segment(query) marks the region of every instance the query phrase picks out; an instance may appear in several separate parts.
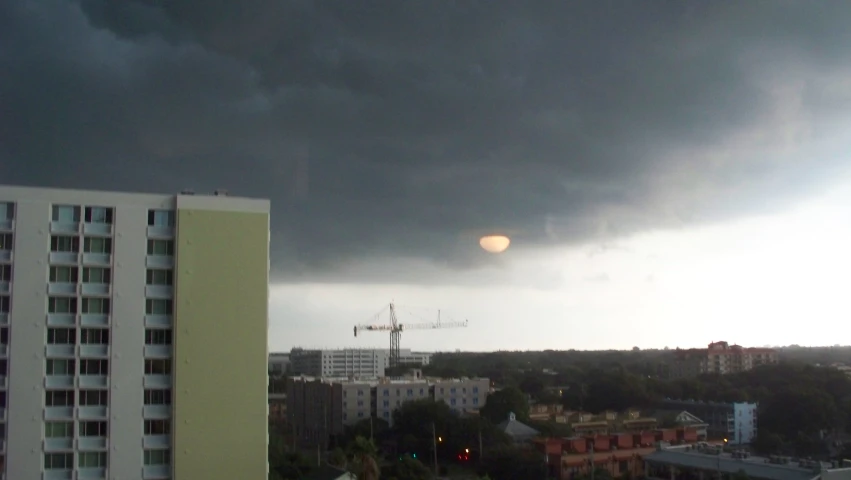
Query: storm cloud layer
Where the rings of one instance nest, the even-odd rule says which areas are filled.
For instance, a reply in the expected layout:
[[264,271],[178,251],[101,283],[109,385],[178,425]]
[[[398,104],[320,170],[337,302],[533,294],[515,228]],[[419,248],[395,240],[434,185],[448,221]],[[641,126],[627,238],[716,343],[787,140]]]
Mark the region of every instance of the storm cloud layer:
[[[279,280],[329,278],[349,264],[392,258],[425,261],[444,267],[465,268],[493,260],[480,252],[475,237],[486,232],[509,232],[514,238],[512,250],[608,239],[650,229],[686,226],[779,208],[847,174],[851,97],[851,2],[758,2],[370,1],[243,0],[119,1],[5,0],[0,7],[0,182],[64,187],[173,192],[190,187],[199,193],[225,187],[235,194],[273,199],[273,267]],[[389,268],[384,279],[411,280],[411,272]]]

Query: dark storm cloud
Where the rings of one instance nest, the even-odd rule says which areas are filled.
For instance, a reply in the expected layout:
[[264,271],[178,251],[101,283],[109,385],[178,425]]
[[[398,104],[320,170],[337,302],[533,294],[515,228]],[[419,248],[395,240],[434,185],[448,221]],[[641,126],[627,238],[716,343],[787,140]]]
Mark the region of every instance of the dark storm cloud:
[[[520,2],[468,1],[424,2],[386,1],[328,2],[261,0],[222,2],[7,0],[0,5],[0,182],[70,187],[167,191],[228,189],[234,193],[273,199],[273,261],[279,276],[291,279],[331,272],[343,264],[381,257],[416,256],[455,269],[492,261],[476,249],[475,235],[492,231],[514,232],[514,248],[604,239],[660,226],[687,225],[776,206],[820,187],[848,162],[837,155],[833,134],[851,103],[846,89],[834,83],[851,71],[848,2]],[[410,272],[390,271],[386,279],[412,279]]]

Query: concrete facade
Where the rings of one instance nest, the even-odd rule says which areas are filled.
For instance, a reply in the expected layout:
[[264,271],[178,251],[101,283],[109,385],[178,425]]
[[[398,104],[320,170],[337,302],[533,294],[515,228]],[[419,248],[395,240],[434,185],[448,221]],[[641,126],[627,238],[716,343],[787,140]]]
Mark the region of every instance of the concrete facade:
[[[377,378],[385,376],[385,370],[389,367],[390,355],[389,349],[362,349],[356,348],[334,349],[316,349],[292,348],[289,357],[290,366],[292,374],[320,377],[338,377]],[[427,352],[413,352],[409,349],[400,349],[400,362],[407,365],[425,366],[430,364],[432,354]],[[270,370],[272,367],[272,358],[270,358]]]
[[386,421],[392,426],[392,413],[406,402],[426,398],[445,402],[451,410],[461,415],[476,410],[485,405],[491,381],[483,378],[457,379],[438,379],[423,377],[416,371],[410,378],[392,379],[387,378],[364,380],[351,380],[346,378],[292,377],[287,380],[287,417],[297,436],[303,444],[317,444],[327,440],[329,436],[343,433],[345,427],[370,418],[378,418]]
[[[231,460],[203,450],[211,447],[173,438],[171,430],[179,414],[171,406],[182,383],[201,393],[188,374],[184,383],[172,376],[174,328],[184,328],[191,337],[203,339],[212,319],[218,325],[234,322],[232,318],[212,318],[200,311],[177,326],[172,306],[183,298],[174,285],[188,284],[186,295],[203,296],[203,282],[183,279],[175,267],[179,258],[174,245],[182,236],[175,220],[183,206],[215,212],[251,212],[265,217],[264,235],[254,235],[251,249],[263,257],[264,269],[249,269],[262,291],[246,299],[240,289],[210,292],[219,301],[251,303],[253,320],[246,325],[253,343],[239,342],[240,348],[214,350],[223,363],[229,358],[241,369],[245,352],[260,350],[249,367],[263,372],[257,383],[259,406],[249,400],[228,412],[236,426],[215,421],[182,423],[180,427],[226,438],[244,429],[266,441],[266,385],[261,363],[266,363],[266,317],[268,266],[268,202],[222,196],[154,195],[0,186],[0,323],[7,345],[0,349],[0,387],[8,400],[0,420],[6,435],[0,451],[0,474],[6,478],[59,479],[191,479],[198,470],[180,475],[173,472],[173,449],[221,468],[224,473]],[[248,478],[266,478],[265,449],[260,459],[237,458]],[[216,236],[209,234],[181,255],[190,265],[198,252],[215,250]],[[223,261],[199,254],[215,270],[225,268]],[[202,353],[191,361],[207,362]],[[263,422],[250,422],[257,415]],[[233,478],[213,475],[204,478]]]

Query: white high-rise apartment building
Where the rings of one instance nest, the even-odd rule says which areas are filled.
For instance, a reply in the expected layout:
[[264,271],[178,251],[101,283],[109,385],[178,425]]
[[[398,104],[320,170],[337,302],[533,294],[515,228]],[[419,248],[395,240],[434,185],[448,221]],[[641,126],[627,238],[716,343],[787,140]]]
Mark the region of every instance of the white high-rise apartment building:
[[0,478],[7,480],[198,480],[267,479],[267,361],[269,201],[218,196],[152,195],[0,186]]

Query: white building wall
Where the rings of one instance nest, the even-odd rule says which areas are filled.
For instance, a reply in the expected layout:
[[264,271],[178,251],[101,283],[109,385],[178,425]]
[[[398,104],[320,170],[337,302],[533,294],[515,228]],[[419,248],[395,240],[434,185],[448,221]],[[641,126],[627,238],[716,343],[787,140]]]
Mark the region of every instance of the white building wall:
[[113,309],[110,354],[110,421],[109,425],[110,451],[109,466],[110,478],[137,478],[143,468],[141,449],[144,434],[143,430],[144,390],[143,382],[145,338],[145,300],[147,237],[147,217],[149,208],[171,207],[169,200],[143,202],[139,205],[121,205],[116,208],[115,219],[115,238],[113,268]]
[[[47,255],[49,243],[48,222],[50,218],[50,205],[43,200],[17,201],[15,216],[13,262],[12,300],[10,320],[7,428],[6,479],[41,479],[43,425],[44,421],[44,386],[45,368]],[[0,201],[15,200],[4,197],[0,191]]]
[[757,410],[758,404],[754,403],[733,403],[733,419],[735,423],[734,435],[730,443],[737,444],[749,444],[754,440],[757,434]]

